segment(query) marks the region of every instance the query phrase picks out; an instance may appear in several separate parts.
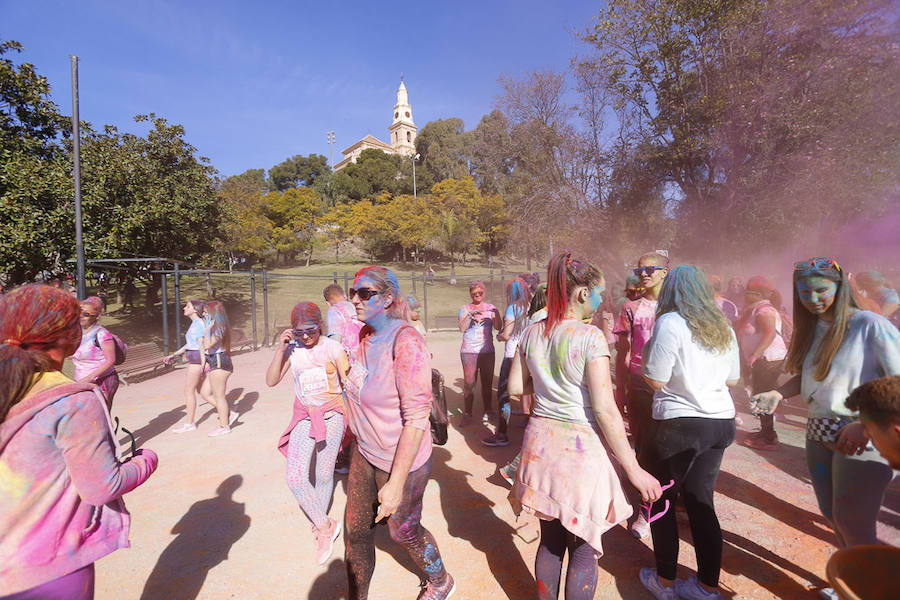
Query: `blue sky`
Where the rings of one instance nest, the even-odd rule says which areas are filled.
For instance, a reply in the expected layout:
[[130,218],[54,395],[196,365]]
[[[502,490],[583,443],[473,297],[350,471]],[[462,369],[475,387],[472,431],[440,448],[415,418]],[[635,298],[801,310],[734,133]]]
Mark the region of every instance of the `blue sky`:
[[131,119],[135,114],[152,112],[185,126],[188,140],[225,176],[253,168],[268,168],[293,154],[329,153],[326,131],[336,131],[335,155],[368,133],[386,141],[401,72],[405,77],[418,127],[436,118],[461,117],[469,130],[493,107],[500,73],[519,76],[535,69],[566,69],[572,56],[590,50],[571,33],[586,29],[603,3],[572,0],[521,0],[434,2],[295,2],[57,1],[0,0],[0,39],[16,39],[27,49],[13,60],[32,62],[50,81],[54,99],[67,115],[72,111],[68,54],[79,55],[81,118],[97,126],[108,123],[130,131],[142,132]]

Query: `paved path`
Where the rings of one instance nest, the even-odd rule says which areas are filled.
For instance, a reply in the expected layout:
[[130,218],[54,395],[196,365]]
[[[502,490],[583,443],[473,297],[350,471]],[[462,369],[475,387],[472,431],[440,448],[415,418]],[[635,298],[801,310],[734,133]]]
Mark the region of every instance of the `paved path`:
[[[242,415],[230,435],[212,439],[205,435],[216,426],[213,411],[204,406],[198,431],[177,436],[168,431],[184,417],[181,370],[119,389],[114,413],[136,434],[139,445],[154,449],[160,456],[160,469],[146,484],[126,497],[132,516],[131,549],[118,551],[98,563],[97,599],[338,599],[346,597],[342,539],[329,564],[316,566],[310,527],[284,482],[285,459],[275,449],[275,442],[290,418],[292,385],[286,380],[273,390],[264,385],[264,373],[272,352],[266,349],[236,356],[228,397]],[[804,415],[802,408],[788,407],[778,424],[783,444],[777,453],[756,452],[736,444],[727,451],[717,489],[717,505],[725,539],[722,585],[742,598],[815,598],[809,589],[823,583],[825,564],[833,549],[833,536],[816,508],[802,450]],[[537,521],[514,517],[506,498],[508,491],[495,470],[514,455],[524,429],[513,424],[509,448],[485,448],[478,442],[489,430],[479,424],[451,432],[449,444],[435,450],[434,473],[426,491],[423,522],[436,537],[446,564],[458,581],[457,599],[534,598],[533,562],[537,546]],[[618,526],[604,536],[605,555],[600,561],[600,581],[595,598],[651,598],[637,580],[638,568],[652,564],[651,544],[635,541],[624,528]],[[383,526],[377,534],[377,563],[370,597],[374,600],[403,600],[416,598],[419,580]],[[458,360],[458,333],[438,333],[428,336],[436,367],[445,374],[451,410],[461,406],[461,370]],[[878,526],[883,539],[900,544],[900,487],[895,479]],[[685,516],[679,515],[682,537],[681,564],[696,568]],[[344,509],[346,476],[339,476],[330,515],[341,515]],[[738,441],[745,437],[753,419],[743,411]]]

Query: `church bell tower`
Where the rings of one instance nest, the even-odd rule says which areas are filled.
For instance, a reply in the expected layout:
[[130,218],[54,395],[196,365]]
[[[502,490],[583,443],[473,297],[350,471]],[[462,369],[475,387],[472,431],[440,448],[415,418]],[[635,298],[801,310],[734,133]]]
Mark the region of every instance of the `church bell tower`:
[[408,93],[402,78],[397,93],[397,102],[394,107],[392,123],[389,128],[390,144],[396,154],[407,155],[415,153],[415,141],[417,129],[412,117],[412,110],[408,98]]

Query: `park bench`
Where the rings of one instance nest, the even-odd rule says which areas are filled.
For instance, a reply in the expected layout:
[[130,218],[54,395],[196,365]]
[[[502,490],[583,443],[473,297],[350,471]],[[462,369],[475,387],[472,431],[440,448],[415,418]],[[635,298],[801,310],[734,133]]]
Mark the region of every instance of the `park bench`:
[[173,365],[165,365],[163,362],[164,355],[156,343],[151,342],[129,346],[125,361],[120,365],[116,366],[116,371],[121,381],[127,384],[129,379],[134,375],[140,373],[144,373],[155,374],[157,370],[169,371]]
[[447,329],[454,330],[459,330],[459,319],[455,316],[435,316],[434,321],[434,330],[445,330]]
[[255,350],[255,342],[246,336],[245,330],[233,328],[231,332],[231,350],[234,352],[249,347],[251,350]]

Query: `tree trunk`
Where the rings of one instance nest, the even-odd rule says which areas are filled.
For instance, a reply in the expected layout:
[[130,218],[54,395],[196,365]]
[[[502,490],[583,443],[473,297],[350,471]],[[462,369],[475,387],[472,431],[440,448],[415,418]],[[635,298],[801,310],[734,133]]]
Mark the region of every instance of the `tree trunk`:
[[309,267],[311,259],[312,253],[312,251],[311,248],[307,255],[306,260],[306,267]]
[[451,254],[451,271],[449,283],[451,285],[456,285],[457,283],[455,269],[455,259],[453,254]]
[[531,245],[526,243],[526,264],[527,266],[526,270],[531,273],[532,270]]
[[335,264],[339,264],[339,243],[335,243]]

